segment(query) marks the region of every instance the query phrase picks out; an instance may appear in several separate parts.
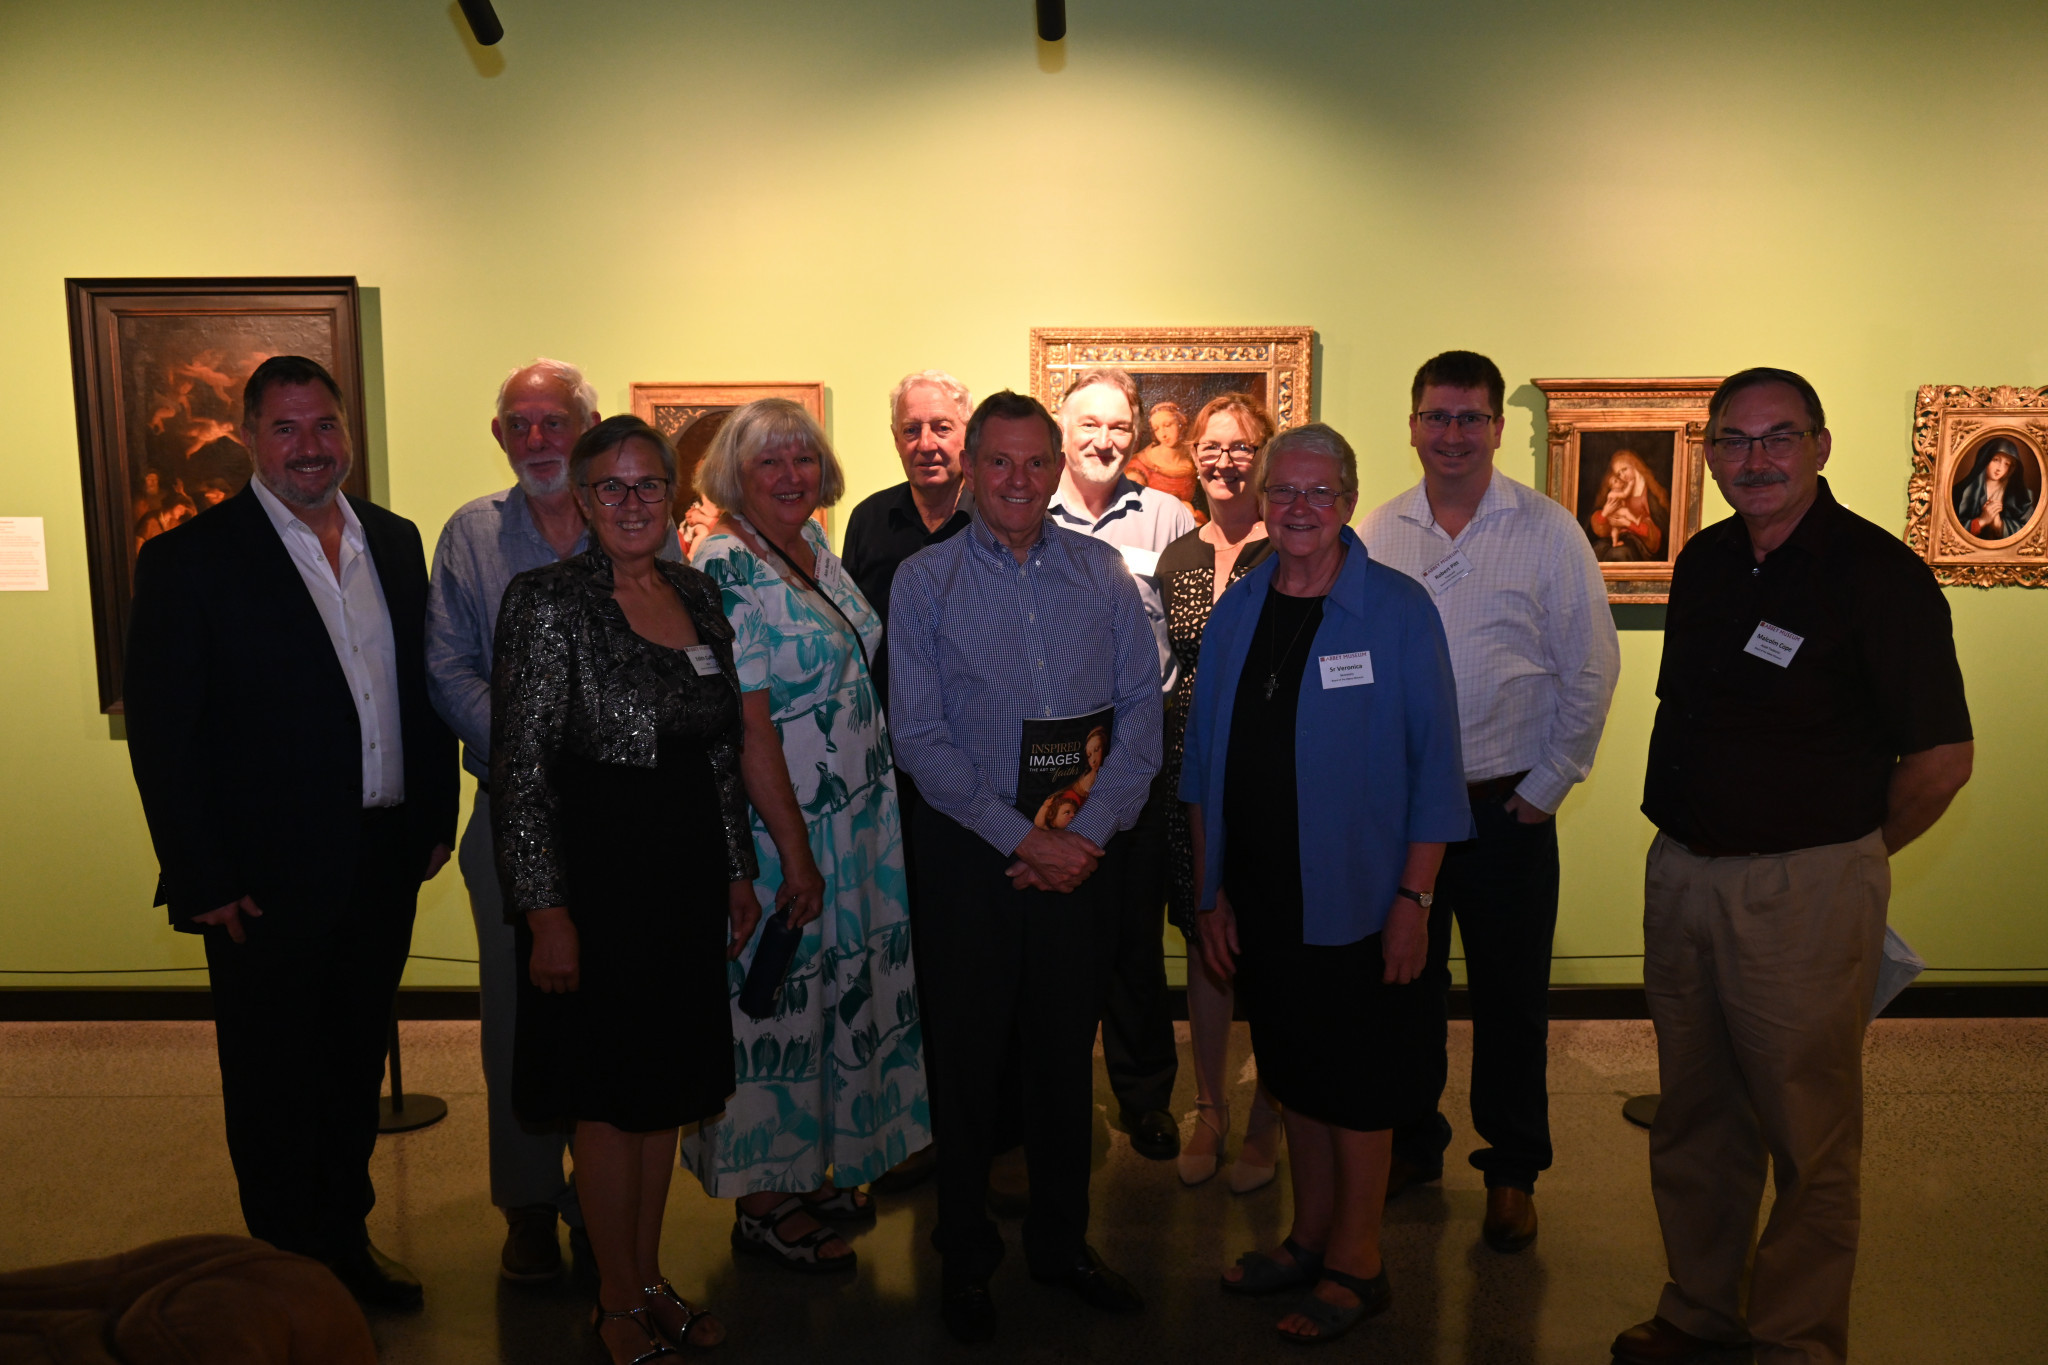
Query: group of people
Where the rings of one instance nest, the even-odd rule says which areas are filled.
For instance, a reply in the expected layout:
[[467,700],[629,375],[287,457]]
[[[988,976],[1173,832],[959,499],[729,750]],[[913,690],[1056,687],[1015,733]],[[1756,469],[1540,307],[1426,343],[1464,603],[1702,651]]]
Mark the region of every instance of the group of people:
[[[1598,559],[1573,514],[1495,469],[1506,385],[1490,359],[1453,350],[1416,372],[1408,428],[1422,480],[1360,521],[1353,445],[1323,423],[1282,430],[1249,393],[1151,417],[1157,466],[1133,478],[1140,389],[1121,369],[1074,374],[1057,412],[1008,390],[980,401],[940,370],[909,374],[889,397],[905,480],[858,505],[835,556],[813,515],[846,489],[830,440],[801,406],[769,398],[734,411],[684,488],[674,448],[638,418],[608,417],[574,366],[539,360],[507,376],[491,427],[516,480],[449,519],[428,572],[414,527],[339,490],[354,457],[334,379],[299,356],[265,361],[243,394],[250,487],[140,553],[126,690],[130,747],[173,927],[203,934],[213,983],[230,1149],[251,1234],[325,1261],[366,1302],[417,1308],[419,1281],[368,1242],[382,1046],[420,887],[456,849],[457,739],[477,796],[458,854],[477,925],[492,1199],[508,1219],[500,1270],[514,1280],[560,1273],[559,1220],[597,1269],[593,1324],[616,1361],[652,1360],[723,1340],[724,1324],[677,1293],[658,1263],[663,1209],[677,1155],[713,1197],[734,1199],[733,1250],[826,1276],[858,1264],[845,1234],[875,1217],[874,1193],[936,1173],[943,1322],[962,1341],[996,1333],[991,1169],[1021,1144],[1026,1269],[1108,1312],[1144,1303],[1088,1243],[1094,1039],[1134,1150],[1243,1192],[1273,1180],[1284,1139],[1294,1202],[1288,1235],[1221,1271],[1226,1292],[1292,1295],[1275,1328],[1297,1343],[1331,1342],[1392,1300],[1378,1241],[1384,1202],[1443,1175],[1451,922],[1460,929],[1474,1021],[1471,1102],[1489,1248],[1514,1255],[1536,1240],[1535,1182],[1550,1165],[1546,1001],[1560,881],[1555,811],[1592,767],[1620,663]],[[1821,401],[1796,373],[1757,368],[1724,381],[1709,412],[1709,467],[1738,515],[1695,535],[1676,563],[1644,808],[1659,829],[1646,877],[1645,972],[1664,1089],[1650,1160],[1671,1278],[1654,1316],[1616,1338],[1618,1359],[1674,1362],[1748,1339],[1768,1362],[1844,1359],[1860,1153],[1860,1044],[1882,947],[1888,856],[1930,826],[1970,774],[1970,726],[1945,603],[1923,563],[1831,496]],[[1166,915],[1185,935],[1196,1113],[1187,1139],[1169,1109],[1178,1066],[1160,944]],[[1260,1083],[1233,1161],[1224,1062],[1234,1012],[1248,1019]],[[1069,726],[1085,771],[1052,797],[1026,793],[1027,740]],[[672,510],[690,493],[709,510],[686,555]],[[1779,1186],[1769,1225],[1754,1236],[1767,1160]],[[1175,451],[1193,460],[1198,500],[1173,492]]]

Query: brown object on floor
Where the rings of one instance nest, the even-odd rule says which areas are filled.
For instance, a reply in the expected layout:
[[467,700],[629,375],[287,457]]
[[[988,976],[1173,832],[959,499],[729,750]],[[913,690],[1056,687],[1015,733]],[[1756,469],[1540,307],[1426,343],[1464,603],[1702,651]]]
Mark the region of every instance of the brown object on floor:
[[1533,1243],[1537,1236],[1538,1220],[1532,1196],[1516,1187],[1500,1186],[1488,1188],[1485,1217],[1482,1226],[1482,1236],[1487,1246],[1500,1253],[1511,1254],[1519,1252]]
[[0,1274],[0,1365],[312,1365],[374,1365],[378,1356],[363,1313],[330,1270],[318,1262],[242,1236],[204,1235],[167,1239],[119,1255]]

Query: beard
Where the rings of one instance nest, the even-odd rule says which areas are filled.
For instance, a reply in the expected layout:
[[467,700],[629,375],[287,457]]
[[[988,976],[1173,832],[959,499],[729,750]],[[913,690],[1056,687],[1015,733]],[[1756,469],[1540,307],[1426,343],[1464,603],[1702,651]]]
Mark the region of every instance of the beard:
[[1107,463],[1091,454],[1069,462],[1067,468],[1077,483],[1101,487],[1112,485],[1120,478],[1129,458],[1127,454]]
[[343,457],[335,461],[331,471],[331,477],[322,485],[316,487],[292,480],[292,472],[287,466],[285,479],[281,486],[264,479],[265,486],[281,501],[293,507],[309,511],[318,511],[332,504],[340,494],[342,485],[352,468],[352,458]]
[[558,465],[554,474],[548,477],[542,477],[534,474],[529,466],[521,465],[515,466],[515,478],[521,489],[530,497],[547,497],[557,495],[567,490],[569,483],[568,461],[564,459]]

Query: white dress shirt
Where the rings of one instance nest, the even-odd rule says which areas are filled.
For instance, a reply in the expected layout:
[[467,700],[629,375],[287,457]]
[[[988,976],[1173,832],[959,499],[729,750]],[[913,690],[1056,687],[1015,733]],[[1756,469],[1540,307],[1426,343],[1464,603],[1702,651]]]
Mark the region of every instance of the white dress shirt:
[[1163,694],[1171,694],[1179,681],[1179,662],[1170,642],[1162,586],[1156,570],[1160,553],[1180,537],[1197,528],[1192,514],[1178,498],[1119,476],[1113,499],[1101,518],[1091,518],[1084,507],[1066,504],[1063,490],[1055,494],[1047,513],[1061,527],[1094,537],[1118,549],[1137,582],[1144,608],[1158,647]]
[[[1431,590],[1446,632],[1457,687],[1466,780],[1474,783],[1527,770],[1516,793],[1543,811],[1554,811],[1591,769],[1618,676],[1620,651],[1600,569],[1585,533],[1565,508],[1495,470],[1471,521],[1454,540],[1436,523],[1423,483],[1368,513],[1359,529],[1371,557],[1415,578]],[[1430,570],[1444,566],[1432,584]],[[1469,570],[1452,560],[1461,554]]]
[[378,575],[367,547],[361,523],[345,497],[336,498],[344,523],[337,573],[331,568],[317,535],[258,479],[251,479],[258,499],[277,531],[318,610],[352,694],[360,725],[364,808],[396,806],[405,798],[401,722],[393,627]]

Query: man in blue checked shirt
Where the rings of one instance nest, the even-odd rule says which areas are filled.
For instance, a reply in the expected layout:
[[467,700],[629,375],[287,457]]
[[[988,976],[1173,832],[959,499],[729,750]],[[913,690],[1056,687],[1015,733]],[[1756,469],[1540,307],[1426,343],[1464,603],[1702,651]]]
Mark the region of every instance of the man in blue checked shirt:
[[[1037,401],[1005,390],[984,401],[970,419],[965,442],[977,514],[965,532],[909,557],[896,576],[890,607],[892,737],[897,763],[918,785],[911,873],[924,907],[916,944],[929,1048],[939,1059],[933,1105],[939,1152],[939,1248],[944,1258],[943,1316],[961,1341],[987,1340],[997,1324],[988,1284],[1004,1245],[985,1207],[1008,1046],[1019,1039],[1031,1194],[1023,1235],[1029,1270],[1040,1281],[1067,1285],[1098,1309],[1137,1311],[1143,1299],[1087,1245],[1094,1038],[1115,945],[1117,869],[1162,759],[1158,650],[1135,583],[1116,549],[1048,521],[1046,510],[1064,469],[1059,426]],[[1113,707],[1109,748],[1081,807],[1064,829],[1038,826],[1015,805],[1023,721],[1086,715]]]

